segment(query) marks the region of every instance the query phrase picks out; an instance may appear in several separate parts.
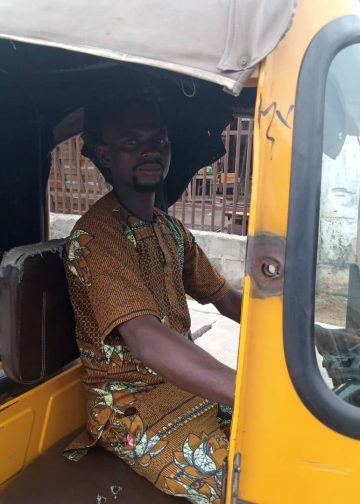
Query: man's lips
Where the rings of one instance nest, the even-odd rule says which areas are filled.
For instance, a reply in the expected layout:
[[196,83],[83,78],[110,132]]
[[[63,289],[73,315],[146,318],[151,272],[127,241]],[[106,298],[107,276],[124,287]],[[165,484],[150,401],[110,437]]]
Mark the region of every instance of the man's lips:
[[146,174],[156,174],[164,171],[164,168],[161,162],[146,162],[136,166],[135,170],[136,172],[140,172]]

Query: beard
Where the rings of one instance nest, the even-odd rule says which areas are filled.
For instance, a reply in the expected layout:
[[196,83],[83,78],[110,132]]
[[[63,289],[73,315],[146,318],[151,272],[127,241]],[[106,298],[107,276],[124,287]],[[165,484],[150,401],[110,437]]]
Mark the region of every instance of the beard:
[[164,180],[162,175],[160,176],[158,180],[150,183],[142,182],[139,179],[136,175],[133,178],[133,185],[134,187],[137,191],[145,193],[154,192],[158,190],[163,186]]

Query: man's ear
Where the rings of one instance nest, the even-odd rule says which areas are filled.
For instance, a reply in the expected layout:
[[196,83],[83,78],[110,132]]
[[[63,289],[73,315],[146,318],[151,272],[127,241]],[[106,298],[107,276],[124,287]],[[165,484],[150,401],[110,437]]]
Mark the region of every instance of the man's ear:
[[96,144],[95,147],[95,153],[97,158],[102,165],[108,168],[111,168],[111,156],[109,146],[105,144]]

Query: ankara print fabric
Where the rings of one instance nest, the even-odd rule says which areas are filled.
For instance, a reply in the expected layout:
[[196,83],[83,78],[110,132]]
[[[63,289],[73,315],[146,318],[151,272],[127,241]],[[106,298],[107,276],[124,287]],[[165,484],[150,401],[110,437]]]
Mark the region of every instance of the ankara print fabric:
[[67,258],[67,267],[85,286],[90,287],[91,285],[91,274],[86,262],[86,257],[90,252],[86,246],[87,243],[92,240],[93,237],[86,232],[80,229],[76,229],[69,238]]
[[[142,221],[131,214],[119,204],[112,192],[95,204],[77,223],[69,239],[66,249],[65,265],[71,299],[75,314],[77,339],[84,372],[88,416],[87,429],[65,451],[71,460],[79,460],[92,445],[99,443],[127,462],[136,471],[146,477],[165,492],[175,493],[169,481],[177,481],[176,491],[191,500],[197,492],[204,493],[209,502],[216,502],[213,492],[218,496],[218,469],[210,476],[207,471],[195,478],[194,471],[200,471],[199,461],[203,450],[215,456],[214,463],[219,465],[219,448],[214,440],[226,440],[217,418],[218,407],[214,403],[187,393],[165,382],[156,372],[132,357],[117,330],[117,326],[138,316],[149,315],[156,317],[162,323],[187,337],[190,329],[190,317],[186,300],[187,293],[200,302],[215,302],[223,297],[229,289],[228,284],[210,263],[190,232],[177,220],[158,210],[154,211],[154,221],[150,223]],[[195,439],[200,441],[195,450],[194,467],[191,471],[179,466],[185,462],[179,454],[184,448],[187,439],[190,448],[195,446]],[[200,485],[201,476],[204,484]]]
[[220,504],[224,461],[227,457],[228,445],[228,438],[218,425],[218,405],[211,401],[194,396],[178,389],[170,384],[166,383],[153,389],[132,405],[124,415],[113,413],[99,441],[100,444],[123,460],[139,474],[145,477],[163,492],[185,498],[194,503],[212,503]]

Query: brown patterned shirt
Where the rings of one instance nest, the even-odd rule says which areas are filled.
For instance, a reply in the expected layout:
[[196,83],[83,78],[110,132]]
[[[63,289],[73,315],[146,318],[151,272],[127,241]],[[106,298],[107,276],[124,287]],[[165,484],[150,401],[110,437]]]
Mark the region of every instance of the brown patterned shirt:
[[158,318],[163,324],[186,336],[190,329],[190,317],[186,300],[186,293],[203,304],[216,302],[224,296],[230,286],[211,264],[189,231],[176,219],[155,208],[153,223],[142,221],[121,206],[113,193],[109,193],[95,204],[77,223],[68,241],[65,260],[71,300],[75,312],[77,340],[85,372],[84,381],[88,394],[88,430],[92,439],[78,443],[77,448],[89,446],[97,441],[112,411],[123,412],[131,404],[135,394],[141,394],[164,382],[162,378],[131,355],[117,331],[117,326],[138,316],[151,315]]

